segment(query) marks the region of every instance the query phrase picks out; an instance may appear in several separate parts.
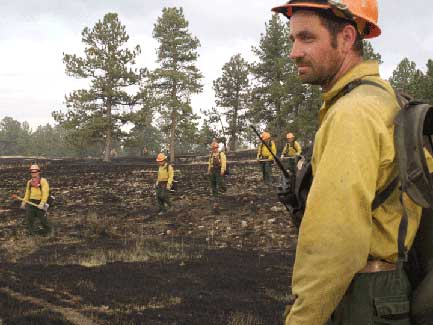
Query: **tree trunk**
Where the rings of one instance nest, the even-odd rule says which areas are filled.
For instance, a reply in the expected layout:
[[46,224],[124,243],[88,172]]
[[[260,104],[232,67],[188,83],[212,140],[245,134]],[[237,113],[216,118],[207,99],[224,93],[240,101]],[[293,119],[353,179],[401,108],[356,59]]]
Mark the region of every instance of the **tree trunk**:
[[110,161],[111,148],[112,142],[112,118],[111,111],[112,107],[111,102],[109,99],[107,102],[107,115],[108,125],[107,127],[105,148],[103,161]]
[[176,83],[175,83],[172,89],[172,94],[171,94],[173,106],[172,105],[171,119],[170,140],[170,149],[169,147],[170,153],[170,162],[174,164],[175,154],[175,139],[176,135],[177,117],[177,96],[176,98],[177,92],[177,88]]

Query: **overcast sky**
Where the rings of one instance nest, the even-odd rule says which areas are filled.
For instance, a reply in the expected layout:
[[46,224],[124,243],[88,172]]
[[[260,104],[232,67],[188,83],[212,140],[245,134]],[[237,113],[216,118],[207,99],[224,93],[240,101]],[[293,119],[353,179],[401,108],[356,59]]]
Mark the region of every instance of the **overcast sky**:
[[[153,26],[163,7],[183,7],[185,18],[190,22],[189,31],[200,40],[198,67],[204,75],[204,93],[194,96],[192,103],[194,109],[197,113],[200,108],[210,108],[213,104],[212,81],[220,76],[222,67],[234,54],[241,53],[249,62],[254,59],[250,46],[257,46],[260,36],[265,30],[265,24],[271,17],[270,8],[285,1],[253,0],[219,0],[215,1],[191,0],[48,0],[1,0],[0,5],[0,120],[5,116],[10,116],[20,121],[28,121],[32,127],[42,124],[54,122],[51,116],[51,111],[64,108],[64,95],[83,86],[83,82],[66,76],[62,59],[63,53],[83,55],[83,47],[81,41],[81,32],[85,26],[91,27],[108,12],[117,12],[130,37],[129,46],[141,45],[142,51],[138,61],[140,67],[155,68],[155,51],[157,44],[152,37]],[[431,25],[433,17],[433,7],[432,0],[379,0],[379,23],[382,29],[382,36],[372,41],[374,49],[381,53],[384,62],[381,68],[382,77],[388,78],[398,63],[405,57],[415,61],[418,67],[424,70],[428,59],[433,59],[433,29]]]

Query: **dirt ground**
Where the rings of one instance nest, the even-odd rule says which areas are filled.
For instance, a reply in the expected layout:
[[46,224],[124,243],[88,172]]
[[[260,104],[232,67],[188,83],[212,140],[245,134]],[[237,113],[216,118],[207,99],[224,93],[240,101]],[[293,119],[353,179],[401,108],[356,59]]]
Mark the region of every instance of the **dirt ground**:
[[[258,166],[253,162],[241,159],[231,162],[227,193],[216,199],[210,197],[205,163],[187,161],[176,164],[175,168],[178,191],[171,196],[174,208],[164,216],[158,216],[152,187],[155,181],[157,168],[149,159],[119,159],[111,163],[92,160],[39,160],[56,200],[48,215],[54,231],[49,237],[29,236],[23,223],[24,211],[19,209],[19,202],[9,199],[13,193],[23,194],[28,173],[29,159],[0,159],[0,271],[0,324],[220,324],[237,325],[282,324],[284,308],[290,299],[290,278],[296,240],[296,232],[285,210],[277,201],[276,187],[262,185]],[[279,173],[274,167],[275,185]]]

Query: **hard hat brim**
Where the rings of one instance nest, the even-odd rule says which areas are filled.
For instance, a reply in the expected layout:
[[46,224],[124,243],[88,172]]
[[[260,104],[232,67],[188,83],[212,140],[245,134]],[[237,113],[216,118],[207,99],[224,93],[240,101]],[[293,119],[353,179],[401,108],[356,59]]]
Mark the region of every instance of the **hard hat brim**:
[[280,13],[290,19],[293,14],[293,7],[303,7],[310,8],[325,9],[329,9],[332,7],[328,4],[322,4],[305,2],[304,3],[300,3],[288,4],[283,5],[272,8],[271,10],[276,13]]
[[[293,14],[293,8],[296,7],[300,8],[304,7],[305,8],[328,9],[333,9],[329,4],[322,4],[310,2],[303,2],[301,3],[290,3],[275,7],[270,10],[275,13],[279,13],[283,14],[286,18],[290,19]],[[368,39],[376,37],[381,34],[381,30],[378,25],[373,22],[369,19],[367,19],[366,22],[369,26],[369,32],[361,37],[365,38],[363,39]]]

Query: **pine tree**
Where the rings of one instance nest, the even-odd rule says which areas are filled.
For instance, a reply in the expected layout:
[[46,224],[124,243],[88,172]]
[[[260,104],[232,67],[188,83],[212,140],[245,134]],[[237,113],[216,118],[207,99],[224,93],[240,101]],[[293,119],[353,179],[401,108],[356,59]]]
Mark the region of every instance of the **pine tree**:
[[223,114],[229,126],[227,131],[230,137],[229,142],[229,148],[232,150],[236,150],[239,138],[245,130],[245,126],[246,118],[245,113],[248,107],[250,93],[249,88],[249,75],[250,67],[247,61],[239,54],[232,57],[229,62],[224,65],[222,69],[222,76],[214,81],[213,86],[216,96],[216,105],[222,109],[226,109]]
[[416,66],[415,62],[411,61],[407,58],[404,58],[397,66],[389,80],[390,84],[395,88],[414,97],[420,98],[420,87],[424,78],[422,73]]
[[83,147],[93,144],[103,144],[104,160],[109,161],[113,141],[121,135],[120,127],[127,121],[123,116],[124,110],[134,104],[134,97],[128,93],[129,86],[137,85],[143,72],[133,68],[137,56],[141,51],[138,45],[132,50],[126,48],[126,44],[129,39],[125,26],[120,23],[117,13],[107,13],[102,20],[98,21],[92,29],[85,27],[82,32],[82,41],[85,46],[85,57],[80,57],[74,54],[64,54],[63,60],[66,67],[66,73],[71,76],[90,80],[89,89],[76,90],[66,97],[68,110],[66,113],[58,112],[53,113],[55,120],[68,130],[72,130],[72,136],[75,140],[80,139]]
[[380,53],[374,51],[374,49],[372,45],[369,41],[363,40],[363,59],[366,60],[375,60],[380,64],[384,63],[383,62]]
[[[278,144],[280,149],[285,143],[285,135],[289,131],[298,135],[301,131],[305,137],[312,138],[317,124],[318,96],[319,92],[313,87],[306,85],[302,85],[298,77],[296,68],[289,56],[292,46],[289,36],[289,30],[288,25],[282,23],[278,16],[273,16],[266,26],[265,34],[262,34],[258,47],[253,47],[253,52],[258,56],[258,62],[253,64],[252,69],[254,80],[252,94],[252,108],[250,112],[251,118],[261,124],[280,140]],[[299,116],[309,115],[312,120],[298,123]]]
[[191,131],[195,128],[197,132],[196,122],[198,118],[192,111],[190,100],[191,95],[202,91],[201,81],[202,75],[195,65],[198,57],[197,49],[200,44],[198,39],[192,36],[188,30],[188,21],[185,19],[182,8],[163,8],[162,14],[154,25],[153,36],[159,43],[157,51],[157,62],[160,66],[152,72],[150,76],[151,84],[158,103],[160,113],[162,117],[161,126],[162,131],[165,132],[169,140],[170,160],[174,162],[175,154],[175,147],[176,143],[185,145],[186,140],[181,137],[191,137]]

